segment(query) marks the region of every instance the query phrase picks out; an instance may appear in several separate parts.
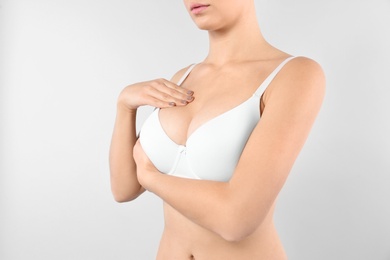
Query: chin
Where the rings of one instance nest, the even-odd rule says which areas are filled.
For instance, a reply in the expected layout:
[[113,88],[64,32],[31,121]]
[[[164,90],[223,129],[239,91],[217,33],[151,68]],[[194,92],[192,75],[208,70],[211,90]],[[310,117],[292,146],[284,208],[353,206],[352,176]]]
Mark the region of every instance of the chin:
[[207,17],[198,17],[192,20],[194,21],[194,22],[198,28],[202,30],[213,31],[219,30],[223,28],[224,26],[223,22],[213,21],[210,19],[205,18]]

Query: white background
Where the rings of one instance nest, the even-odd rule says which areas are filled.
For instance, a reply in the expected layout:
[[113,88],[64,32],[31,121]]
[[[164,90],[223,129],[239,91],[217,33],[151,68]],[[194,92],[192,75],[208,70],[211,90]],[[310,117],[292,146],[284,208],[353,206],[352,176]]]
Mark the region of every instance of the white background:
[[[154,259],[163,225],[161,201],[149,192],[132,203],[116,204],[112,198],[109,185],[108,152],[115,114],[116,98],[122,88],[131,83],[161,77],[170,78],[177,70],[206,57],[208,45],[207,33],[198,30],[188,16],[181,1],[67,0],[0,0],[0,62],[1,66],[0,91],[0,260],[46,260]],[[276,214],[276,224],[290,260],[368,260],[390,260],[390,78],[390,0],[361,1],[257,0],[259,22],[267,41],[290,54],[312,57],[322,65],[327,77],[327,93],[321,112],[280,196]],[[144,120],[149,110],[143,109],[138,121]]]

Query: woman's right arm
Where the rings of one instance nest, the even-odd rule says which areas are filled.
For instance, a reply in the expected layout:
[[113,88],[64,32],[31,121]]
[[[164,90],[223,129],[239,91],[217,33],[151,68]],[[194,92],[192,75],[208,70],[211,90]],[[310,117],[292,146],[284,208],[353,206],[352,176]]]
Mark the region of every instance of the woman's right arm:
[[[111,188],[114,198],[118,202],[125,202],[130,201],[138,197],[145,190],[138,182],[136,171],[136,165],[133,158],[133,148],[137,140],[135,127],[137,110],[140,106],[147,105],[161,108],[165,108],[175,106],[184,106],[193,100],[188,100],[187,96],[192,96],[192,92],[188,93],[187,90],[166,79],[158,79],[150,81],[138,83],[125,87],[119,96],[117,104],[117,113],[110,149],[109,161],[110,165],[110,174]],[[186,70],[182,69],[171,79],[176,82],[178,77]]]
[[117,114],[112,139],[110,149],[109,161],[110,163],[110,174],[111,188],[114,198],[118,202],[124,202],[132,200],[139,196],[144,190],[137,180],[136,167],[133,157],[133,153],[132,148],[137,140],[135,126],[137,110],[130,110],[118,101],[117,108]]

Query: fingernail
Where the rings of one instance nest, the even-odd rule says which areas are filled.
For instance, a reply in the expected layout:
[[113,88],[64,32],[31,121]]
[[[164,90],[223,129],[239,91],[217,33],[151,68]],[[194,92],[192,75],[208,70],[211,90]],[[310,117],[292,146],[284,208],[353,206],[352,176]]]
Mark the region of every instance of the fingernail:
[[188,102],[184,100],[181,100],[181,103],[184,104],[188,104]]
[[186,92],[188,93],[187,94],[189,95],[193,95],[194,93],[194,92],[190,90]]
[[176,106],[175,102],[170,102],[169,105],[172,106]]
[[187,100],[191,100],[189,101],[193,100],[194,97],[190,96],[187,96]]

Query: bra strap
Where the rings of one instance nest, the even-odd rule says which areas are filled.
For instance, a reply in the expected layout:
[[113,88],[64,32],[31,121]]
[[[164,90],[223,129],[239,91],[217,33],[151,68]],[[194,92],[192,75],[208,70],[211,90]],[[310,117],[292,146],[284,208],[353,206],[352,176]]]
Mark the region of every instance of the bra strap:
[[294,58],[296,57],[294,56],[293,56],[286,59],[279,65],[276,68],[263,82],[259,87],[254,94],[255,96],[260,97],[271,82],[278,73],[284,66],[285,64]]
[[197,64],[195,63],[191,65],[186,71],[180,79],[177,84],[178,85],[180,86],[190,73],[195,66]]

